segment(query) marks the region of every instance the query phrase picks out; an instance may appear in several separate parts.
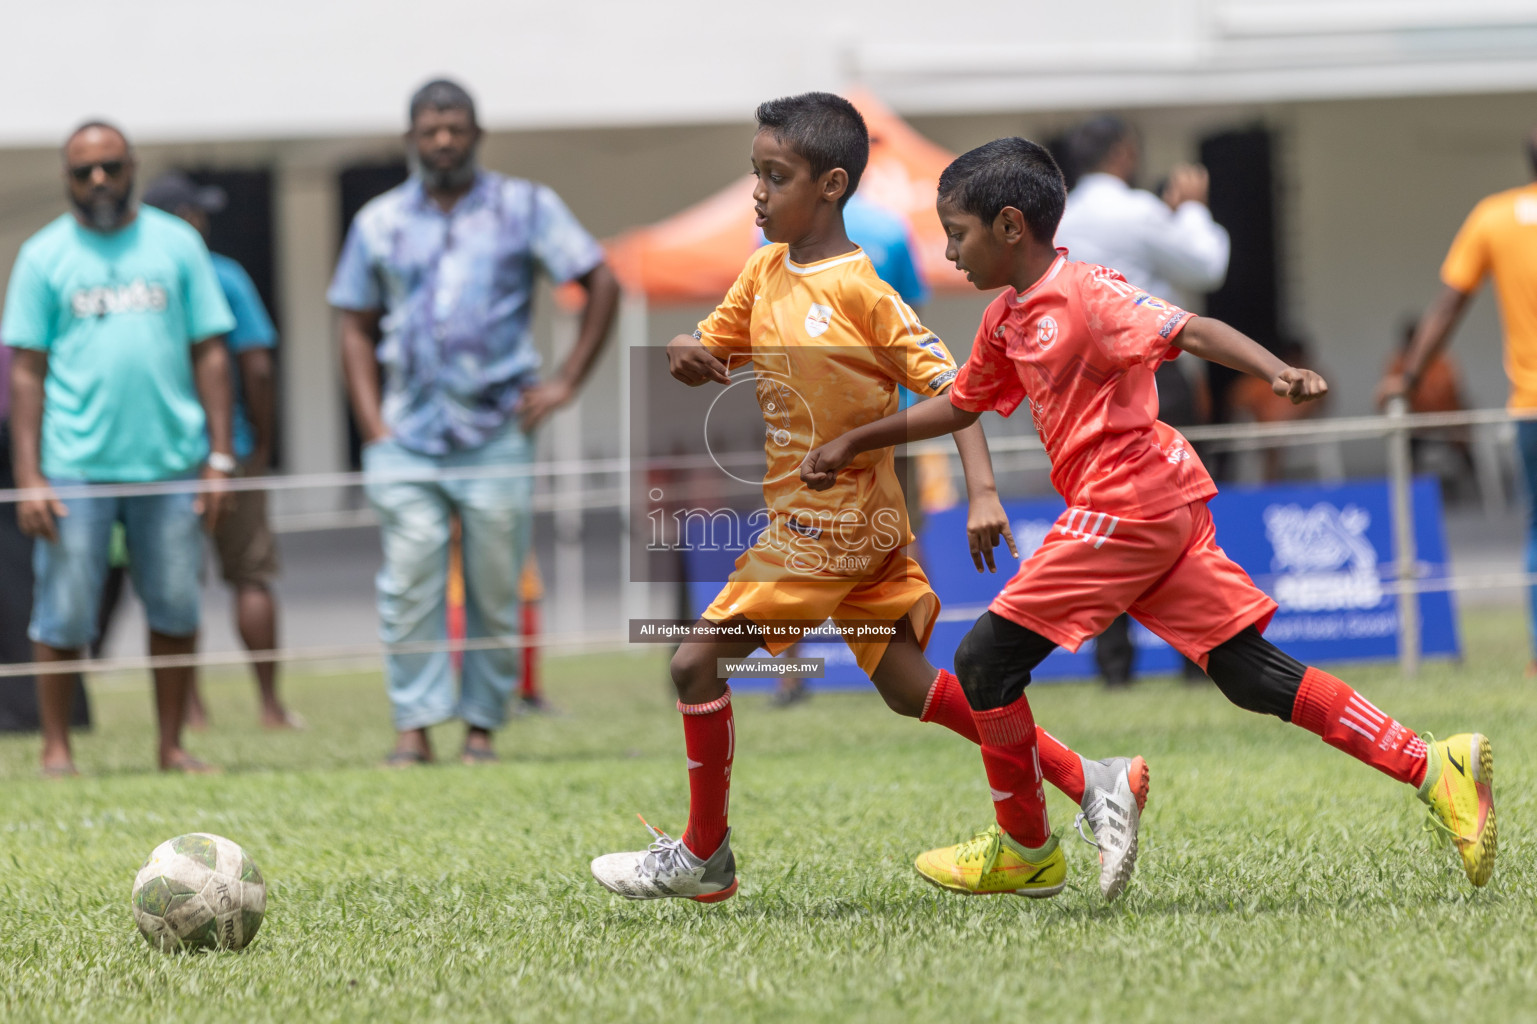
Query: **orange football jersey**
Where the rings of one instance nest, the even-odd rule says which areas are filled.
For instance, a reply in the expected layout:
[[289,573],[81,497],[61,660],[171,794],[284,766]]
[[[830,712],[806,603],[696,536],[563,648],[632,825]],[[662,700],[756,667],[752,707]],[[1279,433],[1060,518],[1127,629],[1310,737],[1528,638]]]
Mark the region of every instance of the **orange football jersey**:
[[800,571],[856,574],[911,539],[903,496],[890,449],[860,454],[827,491],[811,491],[800,482],[799,469],[809,450],[899,409],[899,384],[926,398],[947,391],[958,370],[946,347],[876,273],[862,249],[804,266],[790,261],[786,244],[771,244],[757,250],[721,304],[699,326],[701,340],[737,380],[753,382],[765,425],[766,470],[762,490],[770,515],[768,543],[805,553],[795,564]]

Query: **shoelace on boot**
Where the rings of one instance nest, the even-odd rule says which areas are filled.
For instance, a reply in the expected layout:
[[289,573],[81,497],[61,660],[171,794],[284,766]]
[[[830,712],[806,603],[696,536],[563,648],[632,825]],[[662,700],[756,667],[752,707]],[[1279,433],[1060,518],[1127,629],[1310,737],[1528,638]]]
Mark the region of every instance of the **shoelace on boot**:
[[639,813],[637,816],[652,835],[653,841],[648,848],[646,867],[655,874],[664,874],[672,876],[684,873],[693,868],[684,852],[686,848],[681,839],[676,839],[649,824]]
[[1002,845],[1001,831],[996,824],[959,845],[956,854],[956,862],[984,861],[980,872],[984,875],[991,871],[1001,851]]
[[1100,843],[1090,834],[1085,834],[1083,824],[1089,817],[1088,813],[1080,811],[1077,815],[1074,822],[1074,827],[1078,834],[1080,839],[1089,845],[1097,849],[1101,848]]

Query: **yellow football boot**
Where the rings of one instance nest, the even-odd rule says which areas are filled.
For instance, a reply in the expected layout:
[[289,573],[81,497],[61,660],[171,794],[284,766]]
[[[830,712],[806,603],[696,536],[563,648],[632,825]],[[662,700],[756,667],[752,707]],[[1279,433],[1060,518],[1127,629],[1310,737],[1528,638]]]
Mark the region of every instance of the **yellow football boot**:
[[1066,873],[1065,857],[1059,848],[1057,834],[1051,834],[1043,846],[1033,850],[1023,846],[1005,833],[995,823],[971,839],[957,845],[929,851],[916,858],[915,867],[926,880],[942,888],[970,895],[987,895],[1007,893],[1035,898],[1051,897],[1064,889]]
[[1450,837],[1459,851],[1467,877],[1476,886],[1484,886],[1492,876],[1497,850],[1496,814],[1493,799],[1493,762],[1492,747],[1487,737],[1480,733],[1458,734],[1442,742],[1426,735],[1428,757],[1425,777],[1418,794],[1428,806],[1434,830]]

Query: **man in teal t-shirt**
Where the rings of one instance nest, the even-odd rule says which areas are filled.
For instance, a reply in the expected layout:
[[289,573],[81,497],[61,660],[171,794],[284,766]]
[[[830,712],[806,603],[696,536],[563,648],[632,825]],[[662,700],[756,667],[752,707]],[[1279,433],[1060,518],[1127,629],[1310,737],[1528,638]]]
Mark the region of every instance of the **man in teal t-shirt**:
[[[42,490],[100,483],[144,483],[192,478],[225,479],[237,468],[231,448],[228,363],[221,337],[235,325],[200,236],[179,218],[132,203],[134,154],[121,130],[91,122],[73,132],[63,148],[65,180],[72,209],[26,241],[18,254],[6,294],[0,339],[14,351],[10,377],[13,459],[18,487]],[[21,530],[36,539],[34,603],[29,631],[37,662],[71,661],[92,641],[114,522],[124,524],[135,591],[145,606],[152,655],[186,655],[194,652],[199,621],[200,513],[214,526],[228,496],[214,491],[200,497],[188,493],[60,498],[51,493],[18,503]],[[155,674],[161,769],[187,771],[208,769],[181,748],[180,735],[192,668],[161,668]],[[73,677],[58,672],[38,675],[45,774],[74,774],[68,731]]]
[[[250,277],[237,261],[218,253],[210,253],[216,275],[236,324],[224,338],[230,357],[234,451],[243,475],[264,475],[270,471],[275,413],[273,352],[278,334]],[[223,578],[232,588],[237,629],[247,649],[254,652],[275,649],[277,642],[277,603],[271,586],[279,572],[277,545],[269,523],[266,491],[252,490],[233,494],[228,514],[222,517],[213,536]],[[229,197],[221,187],[197,184],[185,173],[174,169],[159,176],[145,187],[142,203],[179,216],[209,240],[212,215],[224,209]],[[269,660],[251,664],[258,686],[262,725],[271,729],[301,728],[303,720],[285,708],[277,695],[277,665]],[[195,682],[189,696],[189,724],[196,727],[208,720]]]

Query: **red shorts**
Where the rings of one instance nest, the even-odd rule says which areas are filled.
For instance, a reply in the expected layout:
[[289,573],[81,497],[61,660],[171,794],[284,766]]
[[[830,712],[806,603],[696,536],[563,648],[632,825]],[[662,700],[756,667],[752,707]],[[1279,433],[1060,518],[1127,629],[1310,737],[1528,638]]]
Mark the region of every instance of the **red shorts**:
[[1278,607],[1217,544],[1212,519],[1204,501],[1198,501],[1151,519],[1137,520],[1071,507],[1057,521],[1038,550],[1028,558],[990,606],[990,611],[1034,631],[1075,652],[1085,640],[1099,635],[1124,611],[1204,669],[1209,651],[1252,624],[1264,629]]

